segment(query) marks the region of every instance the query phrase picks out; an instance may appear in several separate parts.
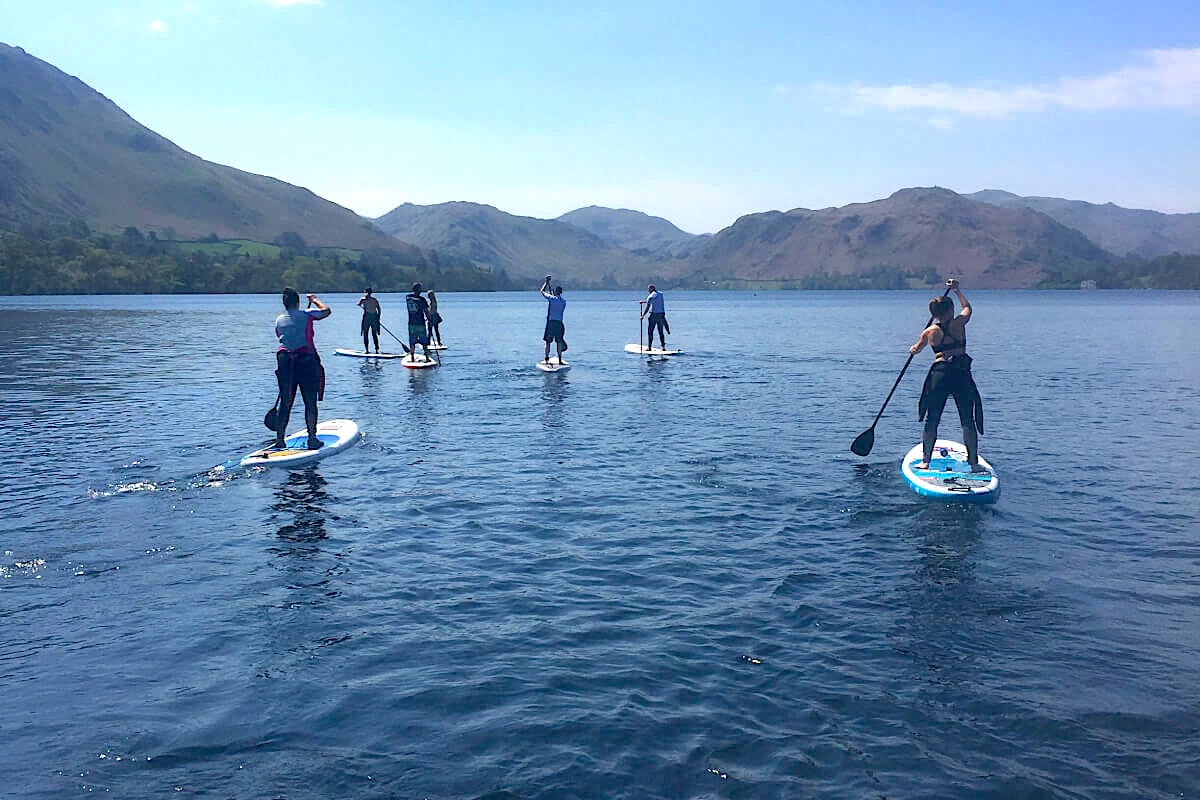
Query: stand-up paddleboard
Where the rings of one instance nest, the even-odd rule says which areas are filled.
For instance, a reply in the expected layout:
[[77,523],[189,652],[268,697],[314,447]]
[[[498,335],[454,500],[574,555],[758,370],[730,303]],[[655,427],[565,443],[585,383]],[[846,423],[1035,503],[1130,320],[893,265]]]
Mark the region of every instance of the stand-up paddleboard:
[[439,363],[435,360],[422,355],[411,353],[406,355],[401,359],[401,363],[404,367],[412,369],[424,369],[439,366]]
[[399,353],[374,353],[366,351],[352,350],[344,348],[338,348],[334,351],[336,355],[343,356],[361,358],[390,359],[402,358],[403,354]]
[[441,344],[431,344],[428,349],[434,351],[443,351],[449,348],[447,345]]
[[571,365],[566,362],[561,362],[557,359],[550,361],[545,360],[537,362],[536,367],[546,373],[564,372],[568,371]]
[[681,355],[682,351],[678,349],[671,349],[651,348],[638,344],[629,343],[624,346],[625,352],[642,355],[661,356]]
[[302,428],[285,437],[286,448],[278,450],[273,446],[255,451],[243,457],[240,462],[242,467],[259,466],[295,466],[317,461],[336,454],[353,446],[360,440],[362,435],[357,423],[348,419],[337,419],[319,423],[317,427],[317,437],[324,443],[323,447],[313,450],[307,449],[307,430]]
[[996,501],[1000,490],[998,477],[988,462],[980,456],[979,465],[985,468],[986,472],[972,472],[967,461],[967,452],[964,445],[950,440],[937,439],[928,469],[917,469],[915,465],[921,462],[923,454],[922,445],[918,444],[909,451],[902,461],[901,469],[904,479],[917,494],[950,502],[979,503],[988,503]]

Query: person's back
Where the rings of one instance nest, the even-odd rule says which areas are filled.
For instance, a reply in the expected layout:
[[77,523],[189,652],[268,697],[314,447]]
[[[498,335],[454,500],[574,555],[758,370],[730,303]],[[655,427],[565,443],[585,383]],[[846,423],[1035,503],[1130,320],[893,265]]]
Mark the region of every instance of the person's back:
[[275,319],[275,331],[279,344],[276,354],[276,373],[279,390],[279,399],[276,417],[276,447],[285,447],[284,436],[297,389],[301,392],[305,405],[305,420],[308,436],[307,446],[310,450],[323,446],[316,434],[318,418],[318,401],[323,397],[324,371],[315,347],[313,323],[330,315],[331,310],[313,294],[306,295],[310,306],[315,306],[315,310],[299,310],[299,294],[288,286],[282,296],[285,311]]
[[420,283],[414,283],[411,291],[405,298],[406,308],[408,315],[409,347],[415,357],[415,348],[417,344],[421,344],[426,358],[429,358],[429,331],[428,327],[429,313],[429,304],[422,295],[423,288]]

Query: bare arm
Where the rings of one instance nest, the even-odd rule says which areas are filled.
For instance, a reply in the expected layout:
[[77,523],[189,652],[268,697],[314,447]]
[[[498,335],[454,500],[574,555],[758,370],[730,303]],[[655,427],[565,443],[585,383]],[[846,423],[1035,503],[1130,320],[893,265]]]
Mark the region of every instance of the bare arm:
[[545,278],[544,282],[541,287],[540,292],[545,298],[550,299],[553,295],[549,292],[552,276],[547,275]]
[[319,318],[324,318],[328,316],[332,313],[330,308],[316,297],[314,294],[308,294],[307,297],[309,307],[315,307],[322,313]]
[[963,321],[964,324],[969,321],[971,314],[971,304],[961,290],[958,280],[952,278],[948,282],[951,288],[955,293],[960,305],[961,310],[959,316]]
[[932,344],[931,340],[935,333],[940,332],[940,328],[936,325],[931,325],[923,331],[918,340],[910,348],[910,353],[914,355],[922,351],[927,344]]

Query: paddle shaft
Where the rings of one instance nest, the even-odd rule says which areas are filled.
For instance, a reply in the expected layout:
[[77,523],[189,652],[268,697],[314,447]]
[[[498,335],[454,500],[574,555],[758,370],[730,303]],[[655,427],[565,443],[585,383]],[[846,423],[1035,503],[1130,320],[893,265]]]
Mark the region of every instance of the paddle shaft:
[[[870,428],[873,429],[881,417],[889,402],[916,354],[911,352],[879,411],[874,419]],[[948,285],[942,296],[943,298],[947,296],[952,289]],[[932,315],[923,330],[933,323],[934,318]]]
[[[639,301],[639,320],[638,324],[639,334],[639,349],[643,349],[642,340],[642,330],[641,323],[644,317],[643,311],[642,311],[645,301]],[[644,348],[649,350],[649,347]]]
[[393,333],[385,326],[380,321],[380,326],[390,335],[395,339],[405,353],[409,353],[410,349]]

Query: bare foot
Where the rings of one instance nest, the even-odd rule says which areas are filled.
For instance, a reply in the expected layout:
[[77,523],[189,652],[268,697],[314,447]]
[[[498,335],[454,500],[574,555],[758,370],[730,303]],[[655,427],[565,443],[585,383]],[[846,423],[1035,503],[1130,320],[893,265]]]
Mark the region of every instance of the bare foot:
[[973,473],[981,473],[988,472],[988,469],[979,464],[974,464],[970,466],[970,471]]
[[914,465],[914,469],[929,469],[929,465],[928,462],[920,462]]

